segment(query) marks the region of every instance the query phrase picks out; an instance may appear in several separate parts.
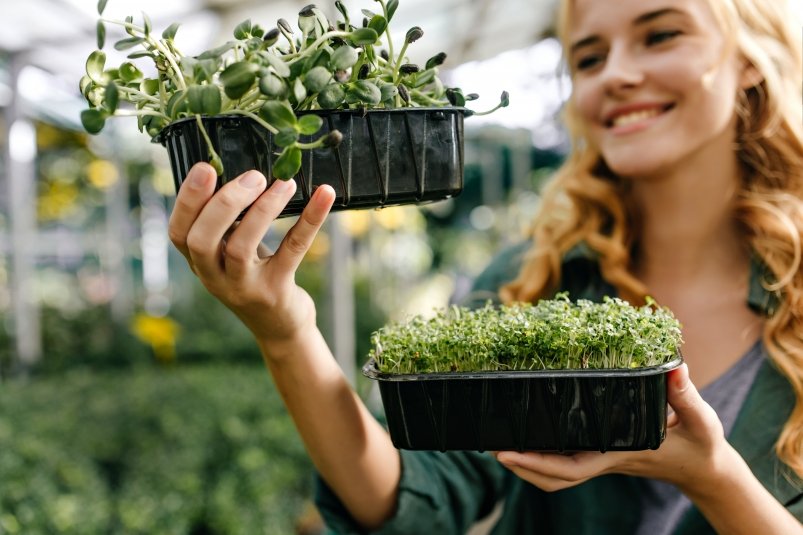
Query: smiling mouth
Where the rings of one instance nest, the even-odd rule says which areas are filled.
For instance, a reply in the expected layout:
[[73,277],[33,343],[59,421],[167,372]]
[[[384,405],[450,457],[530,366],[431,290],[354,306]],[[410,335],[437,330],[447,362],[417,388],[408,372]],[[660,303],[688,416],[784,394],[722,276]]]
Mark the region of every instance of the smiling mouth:
[[662,114],[668,111],[674,107],[674,104],[668,104],[666,106],[640,110],[619,115],[607,121],[606,126],[607,128],[620,127],[639,122]]

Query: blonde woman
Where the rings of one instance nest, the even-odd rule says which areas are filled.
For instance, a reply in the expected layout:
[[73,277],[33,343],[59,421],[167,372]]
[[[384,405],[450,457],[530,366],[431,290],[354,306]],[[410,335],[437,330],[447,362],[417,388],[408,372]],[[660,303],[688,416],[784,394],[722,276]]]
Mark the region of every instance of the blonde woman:
[[[249,326],[322,479],[317,502],[332,531],[344,533],[462,533],[497,506],[493,533],[745,533],[803,534],[803,243],[803,137],[801,31],[786,0],[562,0],[559,28],[574,88],[565,112],[575,147],[548,190],[530,241],[498,256],[474,285],[478,293],[497,292],[502,301],[532,301],[566,289],[574,298],[618,295],[637,303],[649,295],[674,311],[683,324],[685,365],[669,375],[668,397],[672,412],[665,442],[657,451],[561,455],[526,452],[399,452],[349,387],[315,325],[315,309],[307,293],[294,284],[294,273],[327,214],[335,196],[330,188],[319,188],[301,218],[272,256],[256,252],[261,238],[294,192],[293,182],[277,182],[264,193],[265,177],[251,171],[213,196],[215,177],[209,165],[196,165],[179,193],[170,225],[171,238],[204,284]],[[227,231],[240,211],[255,202],[232,234]]]

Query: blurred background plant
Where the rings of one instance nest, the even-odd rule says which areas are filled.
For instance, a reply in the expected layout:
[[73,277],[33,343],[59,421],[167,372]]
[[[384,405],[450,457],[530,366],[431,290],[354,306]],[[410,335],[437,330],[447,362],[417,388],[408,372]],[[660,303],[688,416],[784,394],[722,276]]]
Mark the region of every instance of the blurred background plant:
[[[86,55],[95,45],[95,3],[73,0],[4,3],[0,11],[0,205],[0,534],[121,533],[227,534],[317,533],[321,527],[311,507],[311,467],[249,334],[239,321],[202,288],[167,239],[166,226],[175,193],[165,150],[142,139],[131,124],[109,125],[102,136],[84,135],[78,115],[85,105],[77,87]],[[493,106],[503,88],[513,95],[510,108],[466,121],[464,192],[456,199],[432,204],[333,214],[298,273],[298,280],[318,302],[320,326],[345,372],[372,407],[379,410],[376,390],[358,371],[369,351],[371,333],[386,323],[462,300],[471,281],[499,249],[520,239],[538,204],[538,189],[561,160],[566,143],[556,120],[566,82],[557,71],[559,53],[549,31],[552,1],[506,0],[490,8],[490,2],[402,0],[396,15],[401,29],[421,25],[426,35],[415,44],[423,60],[444,49],[449,56],[440,72],[448,85],[470,87],[480,93],[477,109]],[[250,3],[244,0],[189,0],[136,4],[114,0],[106,8],[126,14],[134,7],[147,10],[157,24],[182,21],[183,50],[203,49],[227,38],[230,22],[251,18],[267,25],[302,8],[306,2]],[[279,220],[264,241],[274,248],[293,220]],[[374,1],[353,1],[349,10],[376,9]],[[456,23],[474,32],[452,32]],[[510,12],[527,13],[511,22]]]

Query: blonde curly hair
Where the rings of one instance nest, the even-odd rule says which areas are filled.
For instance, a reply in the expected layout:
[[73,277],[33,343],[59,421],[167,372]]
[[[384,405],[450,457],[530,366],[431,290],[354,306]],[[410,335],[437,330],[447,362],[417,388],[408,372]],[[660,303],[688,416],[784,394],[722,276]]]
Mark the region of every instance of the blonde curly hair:
[[[741,225],[746,242],[766,266],[772,280],[765,281],[766,289],[778,295],[778,305],[764,324],[763,340],[771,360],[789,381],[796,395],[796,404],[775,446],[779,457],[803,479],[803,271],[800,264],[803,253],[803,108],[800,101],[803,84],[803,43],[790,0],[708,0],[730,43],[764,76],[762,82],[740,94],[736,105],[738,154],[743,170],[734,216]],[[499,290],[502,301],[533,301],[551,294],[559,286],[562,255],[581,241],[598,254],[602,276],[618,290],[621,296],[635,303],[643,303],[648,289],[632,274],[632,251],[638,240],[641,226],[637,207],[630,197],[628,182],[611,173],[595,149],[583,137],[582,123],[569,100],[564,111],[566,124],[573,142],[573,150],[543,193],[542,206],[530,232],[534,246],[528,254],[517,278]],[[571,0],[561,0],[557,29],[566,50]]]

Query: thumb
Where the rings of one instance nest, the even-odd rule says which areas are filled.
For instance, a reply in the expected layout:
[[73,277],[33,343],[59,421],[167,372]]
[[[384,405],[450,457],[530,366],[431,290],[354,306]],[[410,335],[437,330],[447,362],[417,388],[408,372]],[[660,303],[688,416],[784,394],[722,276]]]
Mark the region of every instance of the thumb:
[[668,401],[680,423],[688,427],[696,428],[707,425],[708,417],[708,411],[712,410],[703,399],[690,379],[687,365],[683,363],[677,368],[669,372],[667,391]]

